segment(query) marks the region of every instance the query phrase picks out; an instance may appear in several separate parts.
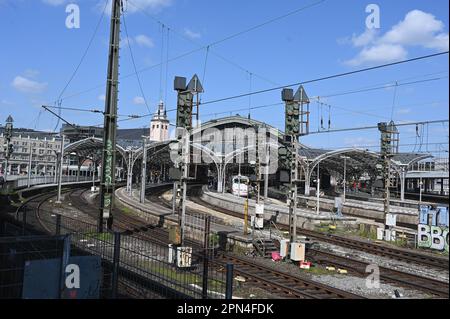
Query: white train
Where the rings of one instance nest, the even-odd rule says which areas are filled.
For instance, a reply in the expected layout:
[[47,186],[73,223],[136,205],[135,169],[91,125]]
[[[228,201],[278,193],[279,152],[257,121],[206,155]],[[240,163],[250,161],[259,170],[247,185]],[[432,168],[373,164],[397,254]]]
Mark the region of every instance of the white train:
[[247,197],[249,194],[250,188],[251,188],[249,184],[250,184],[249,178],[247,176],[237,175],[239,176],[234,176],[232,179],[232,185],[231,190],[232,194],[236,196]]

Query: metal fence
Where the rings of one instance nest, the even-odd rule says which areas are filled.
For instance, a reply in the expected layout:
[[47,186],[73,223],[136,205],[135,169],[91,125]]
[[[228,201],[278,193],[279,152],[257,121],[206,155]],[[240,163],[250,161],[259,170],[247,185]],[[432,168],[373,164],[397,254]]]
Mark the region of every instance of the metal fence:
[[32,260],[43,260],[57,258],[62,258],[63,246],[63,238],[60,237],[29,236],[25,237],[0,237],[0,299],[11,298],[22,298],[23,292],[25,265]]
[[[122,296],[137,298],[151,298],[194,299],[205,298],[218,299],[231,298],[232,292],[232,268],[213,260],[214,239],[209,236],[202,238],[208,242],[206,248],[200,244],[183,247],[172,247],[136,234],[130,235],[118,232],[98,233],[97,226],[93,223],[46,211],[40,211],[39,215],[40,225],[46,232],[59,236],[69,236],[72,248],[72,254],[101,256],[103,270],[102,298],[116,298]],[[37,223],[29,217],[26,209],[17,214],[16,219],[24,224]],[[27,235],[26,227],[16,227],[15,234],[21,233]],[[204,226],[209,227],[210,219],[198,217],[204,222]],[[3,229],[10,227],[4,223]],[[200,233],[194,232],[196,236]]]
[[[57,180],[55,176],[42,176],[40,177],[34,177],[30,178],[30,186],[38,185],[51,184],[56,184]],[[62,176],[62,183],[85,182],[92,181],[92,177],[86,176]],[[28,186],[28,179],[29,178],[25,177],[23,178],[19,178],[13,181],[13,188],[17,188],[26,187]]]

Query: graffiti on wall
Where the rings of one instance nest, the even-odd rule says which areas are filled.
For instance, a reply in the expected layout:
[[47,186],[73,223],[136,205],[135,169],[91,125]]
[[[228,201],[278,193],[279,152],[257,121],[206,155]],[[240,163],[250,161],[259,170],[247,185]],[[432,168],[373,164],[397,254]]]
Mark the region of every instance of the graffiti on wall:
[[438,207],[434,208],[421,204],[419,213],[418,236],[418,247],[443,251],[444,250],[448,252],[449,248],[448,244],[449,236],[448,232],[449,226],[449,222],[448,207]]

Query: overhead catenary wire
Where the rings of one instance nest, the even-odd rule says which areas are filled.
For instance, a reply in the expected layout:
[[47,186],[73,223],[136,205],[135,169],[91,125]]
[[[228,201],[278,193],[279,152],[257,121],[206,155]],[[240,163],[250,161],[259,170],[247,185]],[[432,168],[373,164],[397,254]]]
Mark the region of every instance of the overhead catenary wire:
[[205,84],[206,72],[208,59],[210,47],[208,46],[207,45],[205,56],[204,65],[203,70],[202,81],[203,87]]
[[126,22],[125,13],[125,12],[122,13],[123,19],[123,23],[126,35],[127,41],[127,45],[129,49],[131,59],[135,73],[136,77],[143,100],[144,98],[144,103],[146,107],[148,112],[150,113],[151,111],[146,98],[143,88],[137,69],[135,61],[134,56],[129,38],[128,30]]
[[276,87],[260,90],[248,93],[244,93],[227,97],[217,99],[208,101],[202,103],[203,105],[216,103],[236,99],[246,97],[250,95],[256,95],[283,89],[283,88],[287,88],[314,83],[327,80],[338,78],[361,73],[394,66],[412,62],[427,59],[436,57],[448,54],[450,51],[444,51],[442,52],[420,56],[412,58],[384,64],[379,65],[346,72],[335,74],[298,82]]
[[[183,53],[175,57],[168,59],[167,62],[172,62],[190,55],[203,50],[204,49],[209,46],[213,46],[254,30],[271,23],[308,9],[318,5],[327,0],[322,0],[311,4],[297,9],[293,11],[255,26],[234,34],[221,39],[199,47],[193,50]],[[62,100],[68,99],[79,95],[84,94],[105,86],[104,83],[93,87],[70,95],[65,97],[61,97]],[[149,14],[141,7],[137,5],[132,1],[128,1],[126,2],[138,9],[153,20],[160,24],[165,24],[153,17]],[[223,60],[237,67],[246,72],[250,72],[245,68],[230,60],[221,56],[214,52],[211,52]],[[141,73],[160,66],[160,63],[151,66],[140,69],[137,73]],[[256,76],[261,79],[272,84],[278,85],[277,83],[262,76],[254,72],[251,72]],[[119,78],[121,80],[128,78],[135,74],[128,74]],[[173,29],[175,28],[171,28],[173,33],[181,35]],[[193,43],[195,41],[189,40]],[[165,63],[162,60],[161,63]]]
[[[164,46],[165,48],[164,40],[164,36],[165,24],[161,25],[161,42],[160,61],[163,62],[164,60]],[[160,66],[160,93],[159,98],[161,102],[163,98],[163,72],[164,66],[167,62],[166,60],[166,63],[161,63]]]
[[[172,28],[175,34],[188,41],[200,47],[201,50],[206,49],[205,48],[214,46],[242,35],[260,28],[267,25],[288,17],[296,14],[318,5],[326,1],[327,0],[321,0],[302,7],[296,9],[287,13],[276,17],[259,24],[251,27],[210,43],[206,45],[203,45],[197,42]],[[259,74],[249,70],[235,62],[218,54],[218,53],[211,50],[211,53],[226,62],[236,67],[245,72],[252,72],[254,75],[262,80],[277,86],[275,82]],[[159,20],[148,13],[145,9],[140,6],[129,0],[130,4],[141,11],[142,13],[155,22],[162,25],[162,24],[166,25],[168,24]]]
[[[109,0],[105,0],[105,4],[98,22],[91,37],[85,50],[81,57],[81,58],[75,69],[69,78],[69,79],[61,91],[57,99],[57,103],[61,103],[61,99],[66,90],[69,86],[72,81],[75,77],[77,73],[88,53],[93,42],[93,41],[97,34],[102,21],[105,15],[106,10],[108,6]],[[56,125],[54,129],[55,132],[57,130],[56,129],[59,125],[59,117]],[[59,111],[58,115],[61,115],[61,112]]]
[[[422,56],[409,59],[381,65],[352,71],[344,73],[341,73],[320,78],[305,81],[294,84],[288,85],[287,87],[291,86],[295,86],[302,83],[308,83],[322,81],[330,79],[354,74],[373,70],[382,68],[411,62],[425,59],[442,55],[448,54],[448,51]],[[280,89],[281,87],[277,88],[273,88],[260,91],[256,92],[251,92],[240,96],[249,96],[254,94],[258,94],[258,92],[263,92],[272,91],[276,89]],[[141,116],[137,116],[133,119],[136,119],[146,117],[151,115],[151,113],[145,115]],[[204,105],[213,103],[213,101],[209,101],[211,102],[207,102],[201,103]],[[176,111],[176,107],[175,109],[167,110],[169,112]],[[220,100],[226,100],[225,98]],[[231,97],[230,99],[235,97]]]
[[393,97],[391,112],[391,115],[390,120],[392,121],[393,119],[395,106],[396,102],[397,94],[398,82],[395,82]]
[[[363,130],[378,129],[377,125],[373,126],[353,127],[348,128],[334,129],[327,131],[323,131],[319,130],[317,131],[309,132],[309,135],[321,134],[326,133],[333,133],[351,131],[358,131]],[[394,124],[398,127],[403,126],[419,125],[441,123],[447,123],[450,121],[447,119],[441,119],[439,120],[421,121],[417,122],[399,123]]]
[[166,64],[165,70],[165,74],[164,97],[164,105],[167,105],[167,101],[168,83],[169,57],[169,53],[170,35],[170,29],[171,28],[167,27],[167,32],[166,51],[166,61],[165,66]]

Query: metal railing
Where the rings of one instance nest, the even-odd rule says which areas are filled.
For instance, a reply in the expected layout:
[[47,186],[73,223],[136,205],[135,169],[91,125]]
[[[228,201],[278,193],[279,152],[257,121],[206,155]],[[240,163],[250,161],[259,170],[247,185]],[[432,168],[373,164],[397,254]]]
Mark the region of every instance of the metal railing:
[[[32,177],[30,180],[30,186],[49,184],[53,184],[57,183],[55,176],[42,176],[38,177]],[[92,181],[92,177],[86,176],[79,176],[77,179],[77,176],[63,176],[62,179],[62,183],[85,182]],[[28,185],[28,179],[29,178],[25,177],[24,178],[20,178],[13,181],[13,187],[16,188],[27,187]]]
[[[38,222],[45,231],[56,236],[69,236],[72,247],[72,251],[76,251],[80,254],[87,254],[101,257],[104,269],[102,298],[115,298],[120,294],[135,298],[145,298],[218,299],[231,298],[232,292],[232,286],[229,282],[233,280],[232,267],[225,267],[211,259],[209,253],[200,247],[184,247],[172,248],[159,242],[152,242],[138,235],[115,232],[98,233],[96,225],[91,219],[81,220],[49,211],[40,210]],[[33,210],[24,207],[16,216],[16,221],[22,223],[21,227],[17,227],[15,235],[19,234],[28,235],[25,225],[36,225],[35,215]],[[3,287],[0,280],[0,288],[8,290],[7,286]]]

